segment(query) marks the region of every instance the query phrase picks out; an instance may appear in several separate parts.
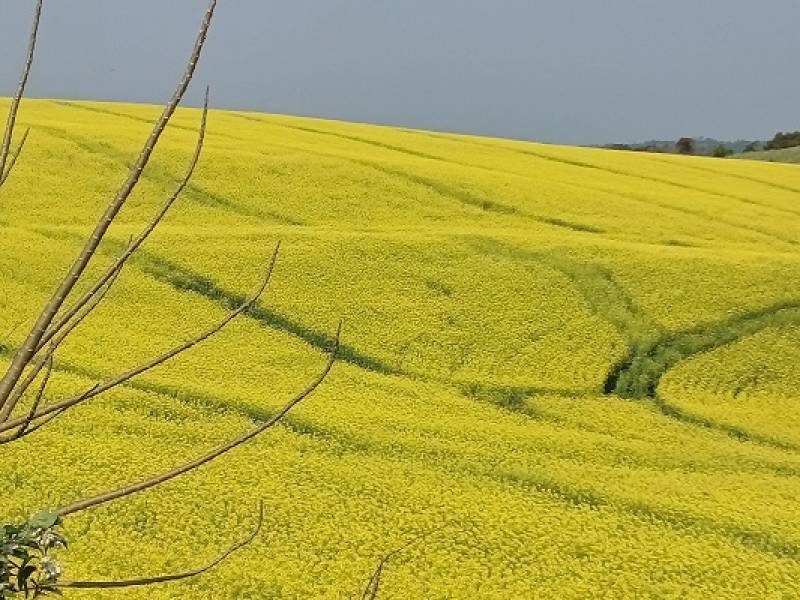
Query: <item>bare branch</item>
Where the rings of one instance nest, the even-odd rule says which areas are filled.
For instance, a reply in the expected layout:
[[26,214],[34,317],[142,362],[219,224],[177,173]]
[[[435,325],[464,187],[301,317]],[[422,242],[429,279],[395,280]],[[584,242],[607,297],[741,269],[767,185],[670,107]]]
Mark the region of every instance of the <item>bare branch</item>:
[[46,364],[46,371],[28,414],[28,416],[17,432],[6,438],[0,438],[0,445],[6,444],[24,437],[38,409],[50,379],[53,367],[53,360],[55,348],[51,348],[48,352],[45,360]]
[[37,352],[74,316],[103,286],[107,282],[124,266],[129,259],[147,239],[166,215],[170,208],[187,186],[198,164],[203,148],[206,131],[209,100],[209,89],[207,86],[206,90],[197,142],[194,153],[184,177],[174,192],[167,200],[145,229],[131,242],[125,252],[118,258],[84,295],[49,328],[40,341]]
[[447,525],[443,525],[426,532],[411,540],[402,546],[395,549],[381,558],[378,563],[369,581],[362,594],[362,600],[374,600],[377,598],[384,569],[390,560],[411,547],[421,543],[433,534],[443,529]]
[[[121,266],[112,273],[111,278],[101,290],[86,304],[79,310],[72,321],[68,322],[63,330],[52,339],[49,354],[54,354],[57,349],[63,342],[103,300],[115,282],[121,271]],[[10,408],[9,414],[11,414],[21,398],[39,374],[46,361],[47,357],[42,358],[36,357],[33,362],[33,366],[24,380],[15,387],[8,399],[8,404]],[[13,441],[14,437],[7,441]]]
[[190,472],[206,464],[219,458],[228,452],[251,440],[280,422],[294,406],[313,393],[329,374],[336,360],[339,349],[342,325],[339,323],[328,361],[318,376],[303,390],[296,395],[274,415],[266,421],[258,425],[242,435],[224,443],[206,454],[192,461],[174,469],[123,488],[78,501],[54,511],[61,516],[72,514],[121,498],[133,495],[144,490],[155,487],[175,478]]
[[0,176],[0,187],[2,187],[12,172],[17,162],[17,161],[23,150],[26,142],[30,133],[30,128],[27,128],[22,137],[16,150],[11,157],[11,160],[6,169],[5,173]]
[[143,170],[147,165],[158,142],[184,95],[193,76],[206,39],[209,27],[217,4],[217,0],[210,1],[183,77],[145,144],[126,180],[96,225],[94,230],[87,240],[84,247],[54,294],[42,311],[30,332],[25,343],[15,355],[11,365],[0,383],[0,422],[6,421],[11,417],[7,400],[26,367],[39,349],[39,342],[90,262],[110,226],[140,180]]
[[[29,40],[25,65],[17,89],[10,106],[7,122],[0,152],[0,188],[12,170],[5,168],[10,153],[18,111],[25,91],[34,58],[43,4],[43,0],[38,0],[36,6],[31,34]],[[24,137],[16,156],[21,152],[25,139]]]
[[64,409],[60,410],[62,411],[55,412],[40,420],[34,425],[29,427],[24,433],[20,434],[9,440],[9,442],[16,441],[34,433],[48,424],[63,413]]
[[[59,347],[106,297],[125,265],[163,220],[174,203],[189,184],[199,162],[204,145],[208,117],[209,93],[206,89],[197,143],[183,179],[146,226],[124,251],[88,288],[71,306],[65,304],[82,285],[88,267],[97,255],[102,242],[121,210],[133,194],[160,140],[182,100],[194,75],[219,0],[208,0],[208,5],[182,78],[140,151],[125,180],[108,204],[67,272],[37,317],[24,342],[15,353],[7,370],[0,380],[0,435],[0,445],[20,439],[46,426],[68,410],[161,365],[218,333],[234,319],[254,306],[267,289],[277,261],[280,243],[275,248],[264,275],[254,294],[214,325],[166,352],[104,382],[96,384],[79,394],[47,404],[44,398],[54,370],[54,356]],[[66,516],[153,488],[200,468],[253,439],[279,423],[296,405],[314,392],[328,377],[338,357],[342,327],[339,323],[329,357],[321,371],[308,385],[268,419],[185,464],[118,489],[78,500],[55,511],[53,515]],[[35,590],[37,594],[43,590],[58,592],[55,588],[106,589],[145,586],[191,578],[215,568],[234,553],[252,543],[261,531],[264,520],[264,503],[260,501],[257,526],[248,536],[232,545],[208,564],[191,570],[159,576],[107,581],[61,581]],[[33,26],[22,76],[16,94],[12,100],[0,151],[0,189],[4,185],[13,171],[26,145],[30,130],[24,132],[15,150],[12,149],[18,113],[33,64],[44,0],[37,0]],[[17,408],[41,376],[39,385],[28,409]],[[40,547],[41,568],[47,570],[44,559],[48,547]],[[376,594],[380,574],[374,578]],[[24,582],[19,587],[28,593]]]
[[55,347],[49,351],[46,360],[46,371],[31,407],[26,420],[21,427],[17,437],[20,437],[24,435],[32,420],[40,404],[50,379],[52,373],[53,367]]
[[234,544],[211,562],[202,567],[175,574],[114,581],[60,581],[56,586],[60,588],[99,589],[125,588],[151,585],[176,581],[194,577],[209,571],[224,561],[234,553],[252,543],[261,531],[264,519],[264,503],[262,499],[259,504],[259,512],[258,519],[255,529],[244,539]]
[[[161,355],[142,364],[101,384],[97,384],[80,394],[48,405],[40,409],[35,416],[35,420],[58,411],[64,411],[123,384],[129,380],[164,363],[178,355],[202,342],[220,331],[235,318],[255,304],[267,288],[272,275],[280,247],[278,242],[274,250],[265,275],[255,293],[238,307],[230,312],[219,322],[190,340],[175,347]],[[22,419],[17,418],[0,423],[0,434],[21,424]]]
[[362,600],[375,600],[378,594],[382,575],[383,569],[388,559],[387,557],[383,557],[379,562],[368,583],[362,595]]

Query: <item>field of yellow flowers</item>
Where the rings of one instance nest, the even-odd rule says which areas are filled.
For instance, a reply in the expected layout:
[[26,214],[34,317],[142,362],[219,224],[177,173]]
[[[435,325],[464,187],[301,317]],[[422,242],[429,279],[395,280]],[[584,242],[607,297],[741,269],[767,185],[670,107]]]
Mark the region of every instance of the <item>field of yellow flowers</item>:
[[[358,598],[379,557],[424,534],[428,537],[396,557],[385,570],[381,598],[788,598],[800,596],[800,291],[800,170],[798,166],[573,148],[251,113],[211,112],[207,148],[192,184],[102,305],[60,351],[50,394],[55,397],[132,366],[211,323],[257,283],[277,239],[284,243],[272,287],[256,309],[212,340],[126,386],[69,413],[48,428],[0,451],[0,514],[6,523],[178,464],[266,417],[315,375],[324,360],[322,341],[344,318],[344,347],[331,378],[280,427],[184,479],[67,520],[71,548],[63,557],[69,579],[124,578],[179,570],[206,562],[251,526],[258,498],[266,501],[265,529],[257,542],[200,578],[144,590],[68,594],[74,598]],[[131,163],[158,107],[40,100],[26,102],[20,120],[33,128],[26,152],[0,196],[0,364],[4,365]],[[172,191],[193,148],[199,112],[179,111],[139,190],[109,234],[102,259],[109,260]]]

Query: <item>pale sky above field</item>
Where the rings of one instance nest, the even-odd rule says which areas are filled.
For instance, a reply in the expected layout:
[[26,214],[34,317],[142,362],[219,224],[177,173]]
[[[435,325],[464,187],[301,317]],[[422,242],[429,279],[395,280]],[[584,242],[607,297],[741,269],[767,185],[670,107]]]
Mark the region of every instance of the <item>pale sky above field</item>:
[[[219,13],[188,104],[198,104],[203,84],[211,83],[215,106],[568,143],[588,144],[703,135],[727,139],[770,137],[777,130],[800,129],[800,34],[800,1],[791,0],[397,0],[220,0]],[[40,50],[30,85],[31,96],[159,102],[168,98],[183,67],[206,2],[200,0],[46,0]],[[0,8],[0,95],[10,95],[17,81],[34,0],[2,0]]]

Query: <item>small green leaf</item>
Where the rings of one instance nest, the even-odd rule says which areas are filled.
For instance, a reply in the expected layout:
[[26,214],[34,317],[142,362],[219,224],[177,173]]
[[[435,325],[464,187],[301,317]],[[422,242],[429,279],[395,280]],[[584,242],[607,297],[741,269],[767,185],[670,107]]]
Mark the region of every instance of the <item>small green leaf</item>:
[[49,529],[59,524],[60,518],[57,512],[43,511],[32,516],[28,522],[28,525],[34,528],[45,529]]

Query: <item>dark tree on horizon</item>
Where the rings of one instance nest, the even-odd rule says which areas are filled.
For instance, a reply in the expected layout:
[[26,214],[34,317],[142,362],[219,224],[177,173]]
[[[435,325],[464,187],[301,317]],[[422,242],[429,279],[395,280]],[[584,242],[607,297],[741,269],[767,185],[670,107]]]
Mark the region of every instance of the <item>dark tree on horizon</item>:
[[679,154],[689,155],[693,155],[695,152],[695,140],[690,137],[681,137],[676,143],[676,149]]

